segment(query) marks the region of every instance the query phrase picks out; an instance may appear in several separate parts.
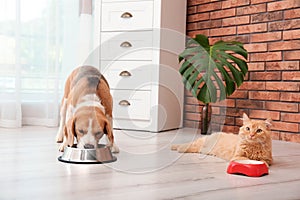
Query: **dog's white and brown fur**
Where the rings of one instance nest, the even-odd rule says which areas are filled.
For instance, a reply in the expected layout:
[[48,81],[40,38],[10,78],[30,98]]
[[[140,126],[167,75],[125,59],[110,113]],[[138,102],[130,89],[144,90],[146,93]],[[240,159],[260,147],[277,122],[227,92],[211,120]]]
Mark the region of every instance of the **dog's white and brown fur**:
[[56,139],[58,143],[62,143],[59,148],[59,151],[64,151],[64,148],[68,146],[73,146],[76,138],[77,142],[77,148],[96,148],[99,141],[105,133],[108,140],[108,145],[112,148],[112,152],[119,153],[119,148],[115,145],[112,127],[112,95],[111,97],[109,86],[106,80],[97,68],[89,66],[83,66],[77,68],[71,73],[66,82],[60,112],[60,124]]

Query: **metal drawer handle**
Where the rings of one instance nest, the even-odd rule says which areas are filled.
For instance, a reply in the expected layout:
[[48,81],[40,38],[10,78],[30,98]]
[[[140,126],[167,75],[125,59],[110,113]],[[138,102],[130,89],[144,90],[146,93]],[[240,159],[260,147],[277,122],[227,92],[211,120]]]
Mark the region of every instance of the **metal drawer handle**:
[[118,75],[123,77],[127,77],[131,76],[131,73],[127,71],[123,71]]
[[130,101],[125,100],[121,100],[119,103],[120,106],[129,106],[132,105],[128,102]]
[[131,18],[134,16],[132,14],[128,12],[124,12],[121,16],[121,18]]
[[130,42],[126,41],[122,43],[121,42],[120,47],[129,48],[127,47],[132,47],[132,44]]

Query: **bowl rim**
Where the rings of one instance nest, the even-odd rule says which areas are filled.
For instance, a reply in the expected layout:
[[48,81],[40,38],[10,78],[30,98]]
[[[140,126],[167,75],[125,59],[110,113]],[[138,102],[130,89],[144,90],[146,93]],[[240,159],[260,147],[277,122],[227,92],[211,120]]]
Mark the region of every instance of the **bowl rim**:
[[[96,150],[94,149],[85,149],[77,148],[77,144],[75,143],[74,145],[70,147],[71,146],[66,146],[65,149],[68,148],[66,149],[70,149],[79,150],[77,151],[82,150],[87,150],[85,151],[92,150]],[[97,143],[97,148],[108,148],[108,146],[104,144],[99,143],[98,145]]]
[[118,159],[114,156],[111,157],[114,159],[107,161],[96,161],[98,160],[92,161],[78,161],[66,160],[61,157],[63,156],[59,156],[58,159],[58,161],[65,162],[63,163],[79,164],[102,164],[114,162]]
[[254,160],[252,160],[248,159],[250,160],[237,160],[231,161],[239,164],[250,165],[259,165],[266,164],[262,161]]
[[[67,146],[64,151],[62,155],[58,157],[58,161],[65,162],[65,163],[80,164],[101,164],[114,162],[118,159],[116,157],[112,155],[112,158],[113,159],[105,161],[91,160],[86,160],[88,161],[80,160],[74,160],[64,159],[63,156],[66,151],[85,151],[87,152],[92,151],[96,151],[96,149],[82,149],[76,148],[76,144],[71,147]],[[101,148],[105,149],[109,148],[107,145],[103,144],[98,144],[97,148]],[[111,154],[112,154],[110,150],[110,148],[109,150]]]

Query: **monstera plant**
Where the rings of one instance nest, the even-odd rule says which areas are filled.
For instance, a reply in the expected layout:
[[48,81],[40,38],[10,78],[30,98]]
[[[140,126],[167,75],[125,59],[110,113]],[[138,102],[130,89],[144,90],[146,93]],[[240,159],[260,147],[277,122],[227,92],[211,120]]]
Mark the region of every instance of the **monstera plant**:
[[209,44],[209,41],[207,36],[199,34],[188,40],[185,50],[178,57],[181,64],[179,71],[183,78],[183,82],[187,90],[189,90],[194,97],[205,104],[202,111],[203,120],[202,118],[201,133],[203,134],[207,134],[210,119],[209,112],[210,103],[214,103],[225,99],[233,93],[243,82],[244,78],[248,71],[248,67],[245,61],[247,59],[248,55],[241,42],[233,41],[228,42],[220,40],[212,45]]

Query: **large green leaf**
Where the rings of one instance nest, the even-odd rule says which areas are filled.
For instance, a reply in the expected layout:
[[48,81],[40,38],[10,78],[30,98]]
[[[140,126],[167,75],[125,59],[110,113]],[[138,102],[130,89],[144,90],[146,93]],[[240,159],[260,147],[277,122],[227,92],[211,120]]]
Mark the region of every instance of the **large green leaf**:
[[248,53],[244,48],[242,43],[234,41],[232,42],[219,41],[210,46],[208,38],[204,35],[199,34],[195,36],[195,38],[188,41],[186,49],[178,56],[179,62],[182,63],[179,71],[182,76],[185,86],[192,94],[196,98],[204,103],[209,103],[223,100],[234,92],[243,82],[244,78],[248,71],[247,63],[242,59],[240,57],[247,59]]

